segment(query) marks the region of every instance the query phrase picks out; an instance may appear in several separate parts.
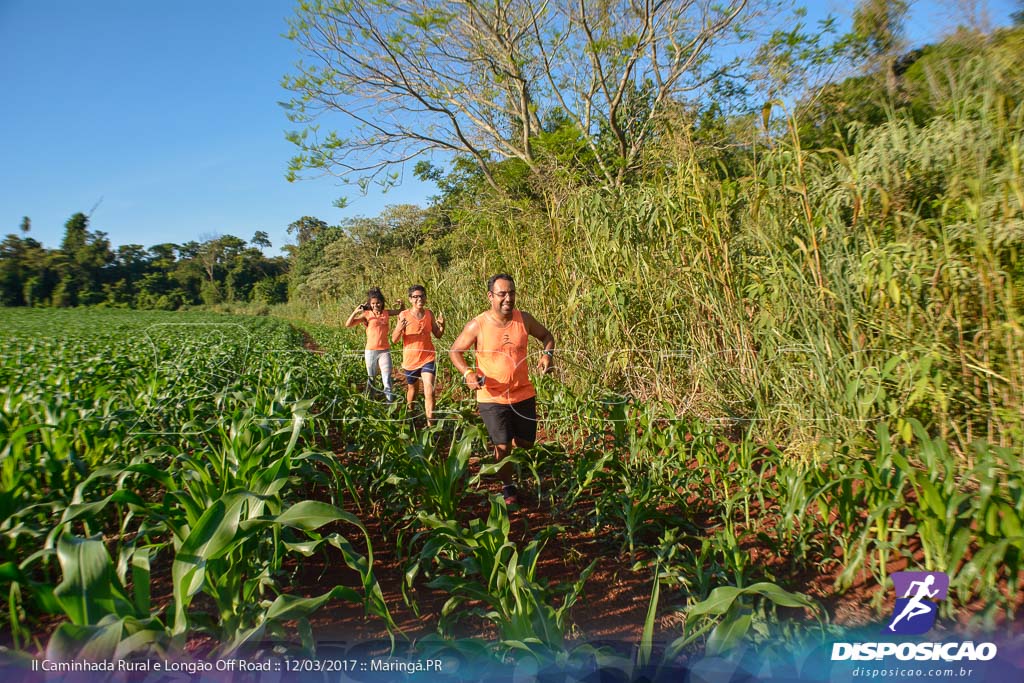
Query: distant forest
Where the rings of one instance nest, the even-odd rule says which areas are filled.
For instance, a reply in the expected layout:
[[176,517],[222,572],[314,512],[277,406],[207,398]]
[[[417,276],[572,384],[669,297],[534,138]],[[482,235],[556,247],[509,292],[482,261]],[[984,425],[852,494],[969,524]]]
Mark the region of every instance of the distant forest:
[[255,301],[271,304],[287,300],[287,258],[281,257],[267,258],[260,250],[271,246],[265,232],[257,231],[250,242],[230,235],[213,238],[204,242],[166,243],[146,248],[135,243],[113,248],[104,232],[89,230],[89,218],[83,213],[76,213],[65,223],[65,234],[59,249],[47,249],[31,236],[31,219],[23,218],[20,234],[8,234],[0,247],[0,303],[6,306],[51,306],[62,307],[92,305],[172,310],[188,305]]

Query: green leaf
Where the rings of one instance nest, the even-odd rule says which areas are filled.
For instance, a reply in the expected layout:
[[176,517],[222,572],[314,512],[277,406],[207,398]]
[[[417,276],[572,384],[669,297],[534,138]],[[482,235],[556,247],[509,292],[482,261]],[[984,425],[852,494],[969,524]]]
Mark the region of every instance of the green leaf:
[[640,644],[637,657],[638,664],[641,668],[647,666],[650,662],[653,645],[653,636],[657,609],[660,593],[660,582],[659,577],[660,567],[660,563],[655,565],[654,574],[654,585],[641,636]]
[[93,625],[63,624],[55,631],[47,645],[47,657],[60,661],[67,661],[77,659],[87,659],[91,661],[104,661],[112,659],[120,641],[123,629],[122,620],[112,622],[105,622],[101,625]]
[[15,563],[10,561],[0,564],[0,580],[11,581],[21,581],[25,579],[21,571]]
[[353,589],[343,586],[337,586],[330,591],[319,596],[306,598],[283,594],[278,596],[271,605],[265,615],[267,620],[285,621],[307,617],[331,600],[340,598],[351,602],[362,603],[362,597]]
[[815,608],[815,603],[810,599],[803,595],[786,591],[777,585],[769,582],[761,582],[743,589],[743,593],[749,595],[758,594],[770,600],[775,604],[780,606],[794,608]]
[[743,590],[739,588],[730,586],[722,586],[714,589],[706,599],[687,608],[686,612],[688,616],[698,616],[707,614],[718,615],[725,614],[730,608],[735,600],[743,594]]
[[924,500],[928,507],[934,515],[940,518],[944,518],[947,513],[940,494],[933,484],[927,480],[921,479],[918,483],[921,489]]
[[212,504],[200,518],[176,554],[172,567],[172,578],[175,607],[174,634],[178,635],[186,630],[186,611],[193,595],[201,589],[205,579],[205,570],[207,562],[228,552],[230,548],[245,540],[245,534],[239,534],[239,520],[243,498],[235,496],[230,507],[221,498]]
[[135,550],[132,556],[132,581],[135,604],[140,614],[149,614],[151,607],[150,584],[150,561],[149,548],[143,547]]
[[57,553],[63,576],[61,583],[54,590],[54,595],[63,610],[75,625],[95,625],[106,615],[128,616],[136,613],[117,577],[111,560],[103,543],[96,539],[83,539],[64,534],[58,540]]
[[752,616],[749,610],[736,610],[729,613],[723,621],[714,628],[708,638],[705,652],[709,656],[716,656],[737,646],[742,640],[748,631],[752,622]]
[[1016,512],[1011,506],[1004,502],[1000,502],[999,506],[1001,513],[1001,519],[1000,526],[1005,537],[1018,537],[1024,535],[1024,531],[1022,527],[1021,521]]
[[279,524],[304,530],[313,530],[332,522],[340,520],[352,523],[359,527],[362,526],[358,519],[353,515],[329,504],[317,501],[307,500],[293,505],[276,517],[275,521]]

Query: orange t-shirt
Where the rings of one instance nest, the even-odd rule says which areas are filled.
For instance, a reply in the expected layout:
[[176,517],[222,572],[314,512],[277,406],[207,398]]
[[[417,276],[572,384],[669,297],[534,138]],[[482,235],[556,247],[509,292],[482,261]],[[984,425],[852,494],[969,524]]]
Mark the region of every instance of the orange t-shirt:
[[399,320],[408,320],[408,324],[403,333],[403,354],[402,369],[411,371],[420,368],[427,363],[435,360],[436,354],[432,340],[433,316],[429,309],[424,309],[424,316],[421,321],[413,315],[412,309],[407,309],[398,314]]
[[501,326],[486,312],[477,316],[478,331],[475,352],[475,360],[478,370],[485,378],[485,386],[477,391],[477,400],[481,403],[493,403],[512,404],[536,396],[536,391],[528,377],[527,352],[528,334],[520,311],[514,310],[507,325]]
[[386,310],[382,311],[380,315],[376,315],[373,311],[367,310],[362,313],[367,326],[366,333],[367,337],[366,342],[366,350],[387,350],[391,347],[388,338],[389,332],[389,315]]

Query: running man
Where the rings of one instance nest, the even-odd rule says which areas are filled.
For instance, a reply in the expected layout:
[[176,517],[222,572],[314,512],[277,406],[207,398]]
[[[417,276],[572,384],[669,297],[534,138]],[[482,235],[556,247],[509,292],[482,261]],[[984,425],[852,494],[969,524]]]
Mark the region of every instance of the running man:
[[[537,369],[544,374],[552,369],[555,340],[551,332],[528,313],[516,309],[516,294],[514,279],[509,274],[496,274],[489,279],[487,296],[491,307],[468,322],[448,352],[452,362],[468,386],[475,390],[481,416],[494,447],[495,458],[499,461],[507,456],[511,446],[529,448],[535,442],[537,429],[536,391],[529,378],[526,360],[528,336],[533,336],[543,342],[544,348]],[[518,505],[518,494],[510,469],[507,465],[497,474],[503,486],[503,494],[506,504],[511,507]],[[472,348],[475,352],[475,369],[469,367],[463,355]]]
[[909,621],[916,617],[931,612],[931,609],[922,602],[927,598],[933,598],[941,591],[937,588],[933,591],[929,589],[935,581],[935,576],[930,574],[922,581],[912,581],[907,588],[907,595],[914,591],[916,585],[917,587],[916,593],[909,599],[902,611],[889,625],[889,630],[895,632],[895,628],[896,624],[905,618]]
[[407,384],[407,407],[411,410],[416,394],[417,385],[422,381],[424,400],[424,408],[428,427],[433,424],[434,396],[434,382],[436,375],[436,354],[431,337],[431,333],[439,339],[444,333],[445,323],[443,314],[439,314],[435,320],[432,311],[425,308],[426,298],[425,288],[418,284],[410,287],[408,291],[411,307],[401,312],[392,337],[393,342],[403,339],[403,358],[402,365]]

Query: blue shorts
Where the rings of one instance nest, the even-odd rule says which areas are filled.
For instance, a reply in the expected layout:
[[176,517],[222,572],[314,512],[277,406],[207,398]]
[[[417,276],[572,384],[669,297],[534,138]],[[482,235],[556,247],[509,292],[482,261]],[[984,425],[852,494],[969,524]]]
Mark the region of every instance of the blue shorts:
[[425,372],[436,376],[436,370],[435,361],[429,361],[419,368],[412,370],[403,370],[407,384],[412,385],[416,383],[421,378],[421,373]]

